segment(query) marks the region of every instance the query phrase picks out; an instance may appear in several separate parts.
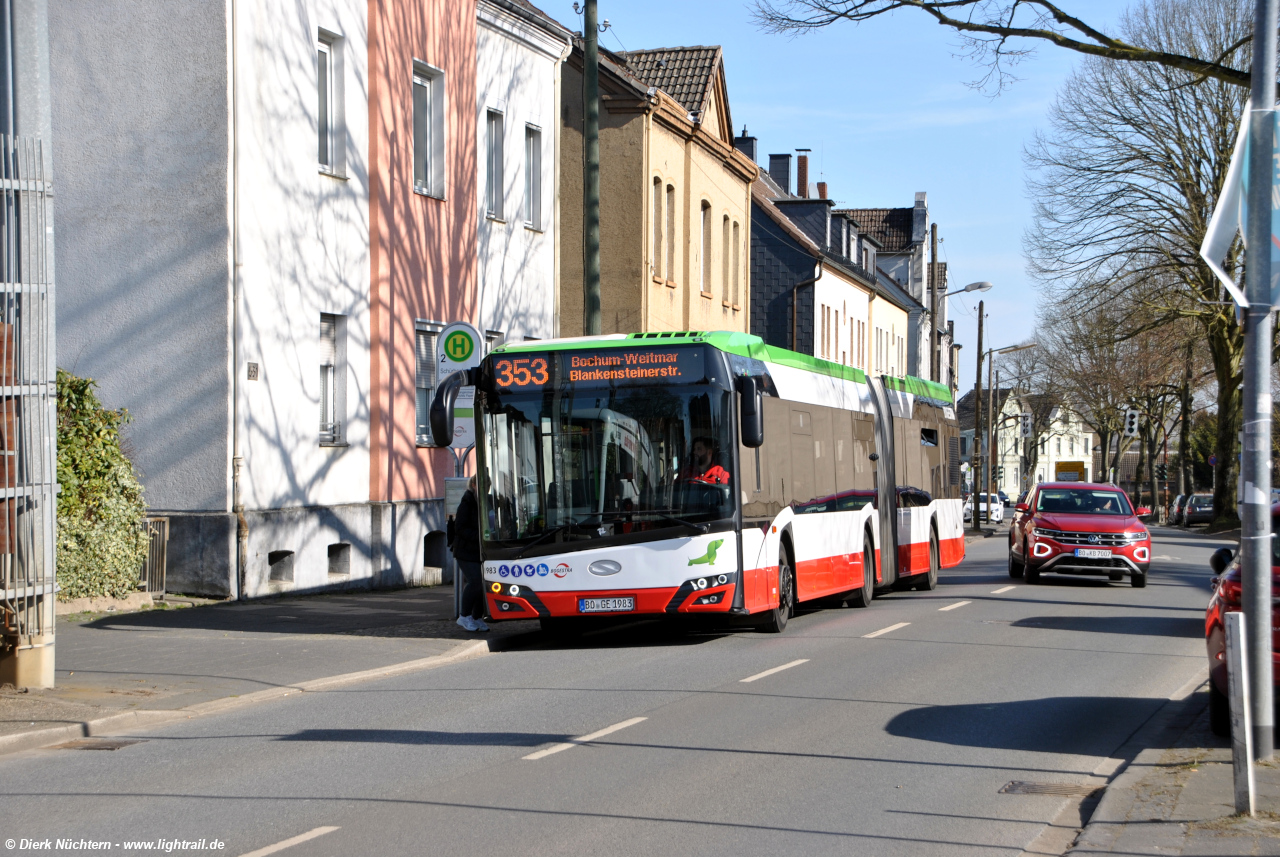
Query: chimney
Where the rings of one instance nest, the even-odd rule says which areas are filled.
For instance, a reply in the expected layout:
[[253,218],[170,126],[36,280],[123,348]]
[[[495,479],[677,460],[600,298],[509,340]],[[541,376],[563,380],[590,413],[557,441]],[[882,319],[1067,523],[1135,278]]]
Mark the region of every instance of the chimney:
[[828,199],[828,190],[826,182],[818,182],[817,184],[818,198],[822,200]]
[[754,164],[757,158],[757,138],[748,135],[746,126],[744,125],[742,135],[734,139],[734,147],[749,157]]
[[797,161],[797,195],[803,198],[809,198],[808,167],[808,154],[799,154]]
[[769,159],[769,167],[768,171],[771,178],[782,190],[786,194],[790,195],[791,154],[770,154]]

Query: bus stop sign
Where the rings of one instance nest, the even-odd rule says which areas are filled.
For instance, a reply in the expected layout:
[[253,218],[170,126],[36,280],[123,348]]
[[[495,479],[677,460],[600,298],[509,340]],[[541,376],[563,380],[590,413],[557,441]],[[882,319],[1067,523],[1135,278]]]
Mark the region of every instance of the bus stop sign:
[[[483,341],[475,327],[466,322],[455,322],[445,327],[438,336],[436,349],[437,383],[455,372],[478,367],[483,354],[481,345]],[[454,438],[450,446],[456,449],[465,449],[475,443],[474,416],[474,386],[465,386],[460,389],[455,404]]]

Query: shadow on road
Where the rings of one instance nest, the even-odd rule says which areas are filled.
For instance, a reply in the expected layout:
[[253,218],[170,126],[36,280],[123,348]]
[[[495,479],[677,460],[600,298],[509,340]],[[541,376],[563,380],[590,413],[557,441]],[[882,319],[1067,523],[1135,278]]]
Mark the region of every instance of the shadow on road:
[[1186,638],[1196,638],[1204,634],[1204,619],[1197,617],[1126,616],[1113,617],[1095,616],[1036,616],[1023,618],[1011,623],[1011,627],[1027,627],[1111,634],[1121,634]]
[[1099,724],[1141,724],[1166,703],[1167,699],[1125,697],[1052,697],[1039,699],[996,703],[932,706],[913,709],[896,715],[887,723],[886,732],[895,736],[952,745],[1019,751],[1091,755],[1100,752],[1099,741],[1106,743],[1100,734]]

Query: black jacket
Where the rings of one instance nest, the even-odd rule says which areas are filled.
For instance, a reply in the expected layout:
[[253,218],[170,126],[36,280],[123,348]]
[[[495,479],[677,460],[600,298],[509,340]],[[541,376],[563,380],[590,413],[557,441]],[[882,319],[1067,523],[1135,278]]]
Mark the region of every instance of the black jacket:
[[469,489],[465,492],[456,512],[454,523],[454,540],[452,546],[453,555],[457,560],[477,562],[481,561],[480,546],[480,525],[477,499],[474,491]]

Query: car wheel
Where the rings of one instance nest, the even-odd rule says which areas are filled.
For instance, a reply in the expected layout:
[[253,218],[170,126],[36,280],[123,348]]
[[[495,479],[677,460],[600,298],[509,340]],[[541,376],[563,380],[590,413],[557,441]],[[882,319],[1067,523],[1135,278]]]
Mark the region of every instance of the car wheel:
[[1023,578],[1023,563],[1016,559],[1012,549],[1010,549],[1008,560],[1008,573],[1010,578],[1019,579]]
[[1211,679],[1209,686],[1209,709],[1211,730],[1214,735],[1221,737],[1231,737],[1231,727],[1230,706],[1228,697],[1218,689]]
[[854,593],[847,601],[850,607],[863,608],[871,606],[874,597],[875,577],[874,548],[870,532],[864,535],[863,570],[864,581],[862,587]]
[[1124,580],[1124,574],[1123,570],[1114,570],[1109,573],[1109,580],[1113,582],[1119,582]]
[[1026,583],[1031,584],[1038,584],[1040,580],[1040,570],[1029,563],[1024,563],[1024,572],[1023,576]]
[[1147,572],[1132,571],[1130,578],[1131,586],[1135,588],[1145,588],[1147,584]]

